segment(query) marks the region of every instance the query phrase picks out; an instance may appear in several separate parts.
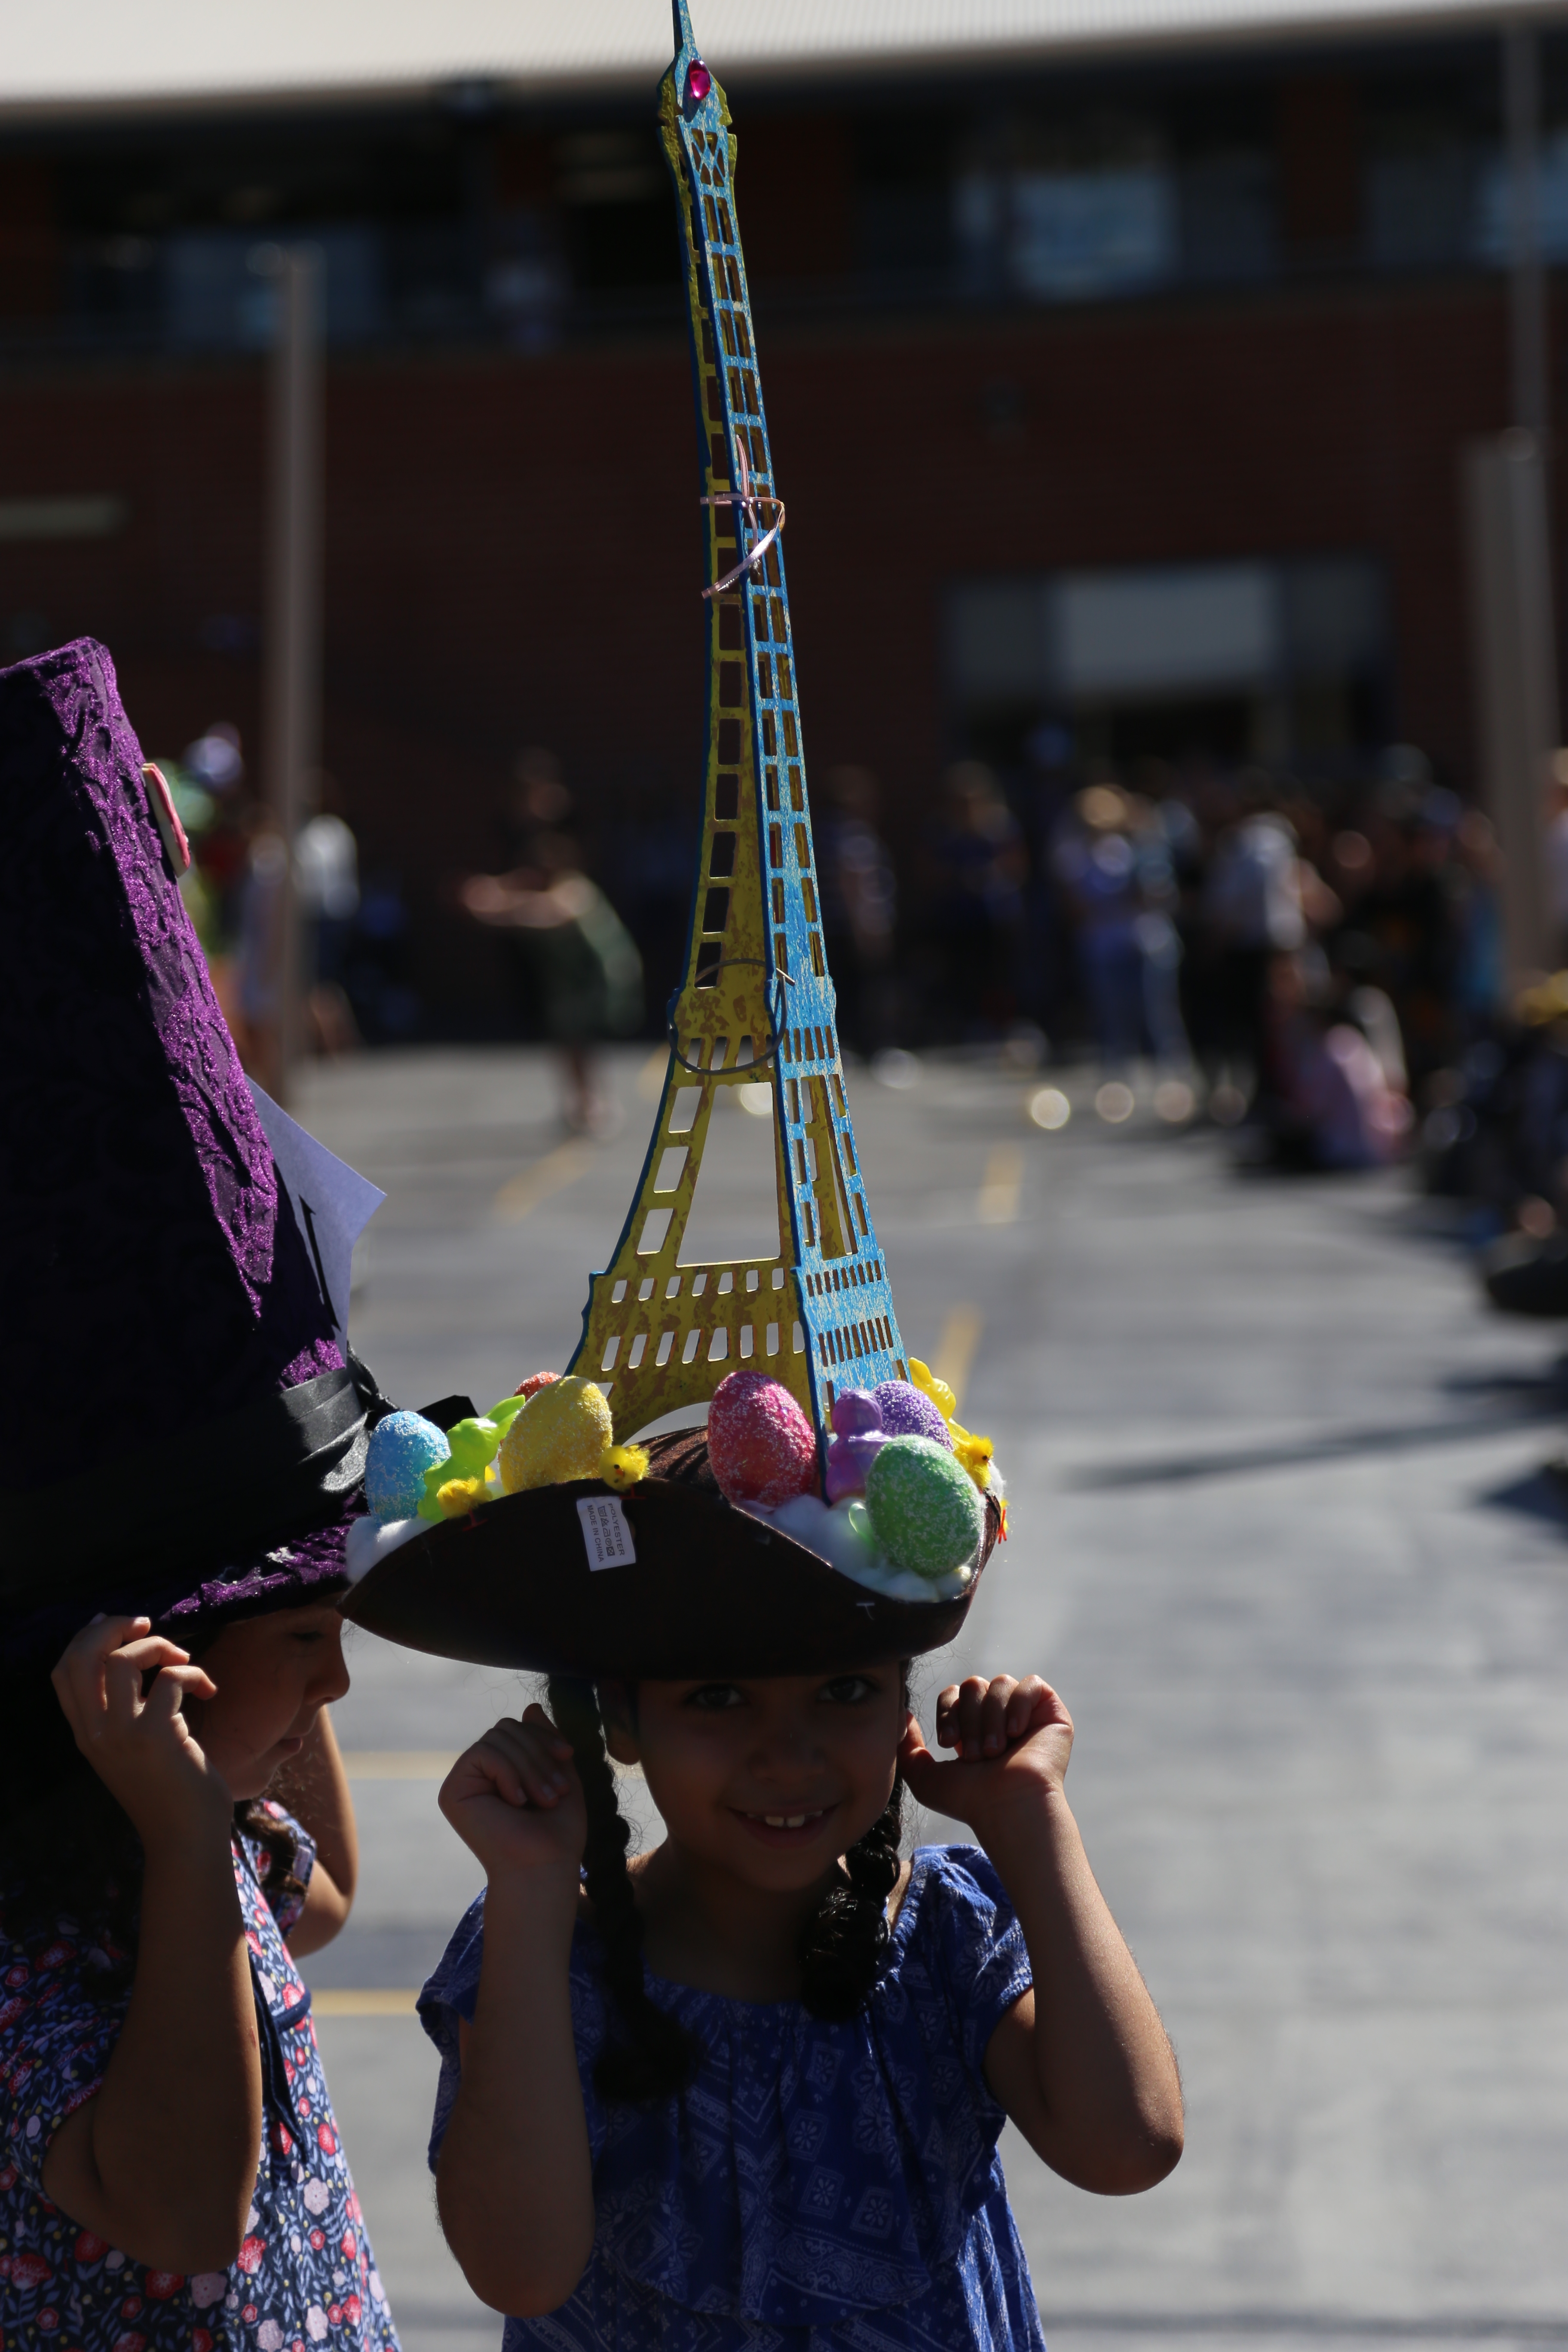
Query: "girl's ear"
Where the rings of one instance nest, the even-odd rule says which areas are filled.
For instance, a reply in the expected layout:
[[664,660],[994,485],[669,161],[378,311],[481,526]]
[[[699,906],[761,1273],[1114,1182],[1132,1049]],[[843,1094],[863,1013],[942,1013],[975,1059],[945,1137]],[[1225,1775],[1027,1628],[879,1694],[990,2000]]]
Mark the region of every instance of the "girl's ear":
[[634,1730],[634,1717],[629,1694],[624,1682],[610,1680],[597,1685],[598,1703],[607,1752],[616,1762],[624,1765],[633,1765],[641,1761]]

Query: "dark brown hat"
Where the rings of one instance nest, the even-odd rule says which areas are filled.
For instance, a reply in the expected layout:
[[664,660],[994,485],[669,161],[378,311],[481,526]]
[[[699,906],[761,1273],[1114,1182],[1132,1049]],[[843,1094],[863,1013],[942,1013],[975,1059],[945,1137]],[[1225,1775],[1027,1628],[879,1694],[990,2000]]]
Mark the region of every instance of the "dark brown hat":
[[[795,1539],[725,1501],[712,1473],[704,1431],[679,1431],[647,1440],[650,1475],[619,1496],[596,1479],[539,1487],[487,1504],[464,1519],[445,1521],[379,1559],[342,1601],[344,1615],[366,1629],[405,1646],[481,1664],[592,1677],[667,1680],[808,1674],[864,1666],[934,1650],[956,1637],[1001,1527],[1000,1507],[989,1496],[979,1567],[963,1593],[927,1601],[893,1597],[840,1573]],[[594,1565],[605,1550],[629,1549],[635,1557]],[[607,1547],[595,1533],[608,1510],[614,1528]]]

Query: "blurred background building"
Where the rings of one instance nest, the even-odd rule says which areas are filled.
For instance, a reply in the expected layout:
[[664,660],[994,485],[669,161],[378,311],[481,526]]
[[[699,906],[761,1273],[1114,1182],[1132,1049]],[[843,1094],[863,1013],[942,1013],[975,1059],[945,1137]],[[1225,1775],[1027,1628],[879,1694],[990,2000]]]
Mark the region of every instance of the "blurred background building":
[[[1384,775],[1389,743],[1421,746],[1426,783],[1470,796],[1479,760],[1459,476],[1465,446],[1511,423],[1500,16],[1478,9],[1282,11],[1262,0],[973,6],[959,0],[789,8],[718,0],[698,26],[739,117],[739,195],[784,490],[809,750],[819,801],[841,809],[848,903],[839,910],[868,1045],[921,1018],[879,978],[898,908],[900,968],[963,960],[963,915],[942,902],[955,842],[986,840],[986,938],[1009,937],[1005,985],[975,980],[973,1019],[1058,1021],[1074,960],[1032,906],[1070,795],[1100,773],[1202,809],[1205,777],[1255,774],[1331,795]],[[460,912],[458,877],[517,863],[531,747],[552,747],[585,855],[644,953],[654,1023],[683,919],[704,678],[689,378],[670,198],[651,112],[669,40],[661,5],[385,10],[342,0],[313,11],[34,11],[11,27],[0,76],[0,653],[11,659],[86,631],[107,640],[148,749],[188,743],[223,719],[250,757],[261,726],[266,348],[273,335],[278,241],[310,240],[325,264],[324,760],[359,852],[357,950],[381,977],[354,998],[369,1031],[505,1026],[498,943]],[[1541,41],[1540,238],[1547,263],[1568,257],[1568,28]]]

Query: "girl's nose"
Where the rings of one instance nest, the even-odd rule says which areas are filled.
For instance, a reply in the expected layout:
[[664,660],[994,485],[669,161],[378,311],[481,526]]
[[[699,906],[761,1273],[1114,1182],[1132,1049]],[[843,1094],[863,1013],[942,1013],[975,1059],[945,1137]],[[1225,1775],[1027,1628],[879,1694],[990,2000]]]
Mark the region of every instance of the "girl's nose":
[[758,1740],[749,1760],[752,1772],[764,1781],[797,1775],[818,1765],[821,1753],[807,1727],[786,1724],[770,1727]]
[[351,1678],[342,1644],[342,1622],[333,1624],[311,1683],[311,1696],[329,1704],[344,1696],[351,1686]]

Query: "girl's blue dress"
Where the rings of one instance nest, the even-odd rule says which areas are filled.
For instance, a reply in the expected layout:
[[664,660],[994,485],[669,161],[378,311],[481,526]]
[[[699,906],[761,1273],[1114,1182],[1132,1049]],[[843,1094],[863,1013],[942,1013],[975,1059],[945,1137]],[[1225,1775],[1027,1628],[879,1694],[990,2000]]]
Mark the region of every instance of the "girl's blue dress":
[[[1037,2310],[995,2149],[1005,2114],[985,2085],[981,2063],[992,2031],[1032,1981],[1021,1928],[999,1877],[977,1847],[919,1849],[881,1976],[858,2017],[841,2025],[814,2021],[798,2001],[750,2005],[648,1976],[649,1991],[692,2032],[704,2053],[697,2082],[682,2097],[649,2106],[600,2103],[591,2074],[607,2031],[595,1936],[579,1926],[570,1962],[572,2007],[594,2170],[597,2228],[591,2263],[570,2299],[548,2317],[507,2320],[502,2352],[1045,2352]],[[482,1951],[483,1896],[467,1913],[420,2000],[420,2018],[443,2055],[429,2158],[433,2168],[460,2079],[458,2021],[474,2015]]]

